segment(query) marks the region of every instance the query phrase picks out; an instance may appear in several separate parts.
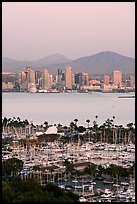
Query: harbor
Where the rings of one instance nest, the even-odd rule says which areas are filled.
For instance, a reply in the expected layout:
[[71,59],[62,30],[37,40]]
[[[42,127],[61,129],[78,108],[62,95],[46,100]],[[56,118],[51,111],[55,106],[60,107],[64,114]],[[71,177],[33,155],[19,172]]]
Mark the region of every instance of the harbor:
[[[131,140],[126,142],[118,143],[115,142],[110,144],[106,142],[96,141],[98,142],[93,142],[88,140],[84,141],[79,140],[78,138],[77,142],[72,141],[68,142],[64,142],[61,135],[52,141],[47,142],[43,139],[40,140],[40,136],[37,133],[28,127],[28,133],[26,130],[26,135],[18,131],[15,127],[10,129],[8,133],[7,129],[3,132],[2,137],[3,141],[2,154],[2,161],[12,158],[16,158],[23,161],[23,168],[19,175],[23,180],[27,180],[28,178],[32,178],[37,179],[42,186],[46,185],[48,183],[53,183],[66,191],[70,191],[79,196],[79,202],[116,202],[120,201],[125,202],[135,202],[135,175],[130,176],[130,178],[126,180],[126,178],[116,179],[109,177],[105,175],[100,177],[98,175],[98,171],[95,171],[94,174],[90,174],[82,175],[86,168],[95,165],[97,170],[99,166],[105,169],[110,167],[112,165],[120,166],[126,169],[132,168],[135,164],[135,144]],[[66,169],[68,169],[64,162],[68,162],[68,164],[73,164],[74,169],[75,173],[70,174]],[[7,145],[7,141],[7,139],[11,141]],[[26,143],[22,141],[25,139]]]

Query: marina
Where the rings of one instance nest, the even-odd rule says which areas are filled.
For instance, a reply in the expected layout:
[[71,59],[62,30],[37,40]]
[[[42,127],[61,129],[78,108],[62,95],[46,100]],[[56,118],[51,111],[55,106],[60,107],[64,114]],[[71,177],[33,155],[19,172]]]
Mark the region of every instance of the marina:
[[[93,180],[93,176],[76,176],[70,177],[66,173],[66,167],[64,164],[65,161],[68,161],[74,164],[75,170],[83,170],[87,166],[91,164],[101,165],[102,167],[106,168],[110,166],[110,164],[115,164],[127,168],[132,167],[135,162],[135,152],[134,154],[135,146],[133,143],[121,144],[112,144],[96,142],[97,143],[89,142],[80,143],[71,142],[63,144],[63,142],[57,139],[53,142],[45,142],[47,143],[40,142],[36,142],[32,143],[28,141],[27,145],[20,144],[21,136],[17,137],[12,140],[12,145],[4,145],[2,151],[2,161],[11,158],[18,158],[24,162],[23,169],[20,174],[21,178],[25,180],[30,177],[37,178],[42,186],[49,182],[54,183],[66,191],[71,191],[74,193],[79,195],[79,202],[95,202],[99,201],[104,202],[115,202],[115,200],[124,201],[122,200],[130,201],[134,202],[135,198],[135,193],[133,185],[135,181],[133,177],[131,182],[130,180],[126,181],[124,180],[118,183],[112,180],[98,180],[97,178]],[[34,135],[32,139],[37,141],[38,136]],[[34,168],[39,166],[39,170],[35,171]],[[9,137],[4,133],[3,138]],[[9,152],[8,149],[13,150]]]

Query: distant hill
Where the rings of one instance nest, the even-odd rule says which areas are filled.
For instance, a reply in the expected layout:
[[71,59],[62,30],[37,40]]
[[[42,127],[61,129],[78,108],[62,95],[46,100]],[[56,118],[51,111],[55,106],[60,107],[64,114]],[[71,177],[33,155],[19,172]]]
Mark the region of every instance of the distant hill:
[[84,67],[85,72],[86,71],[94,74],[97,73],[112,73],[112,71],[117,69],[122,71],[124,73],[135,73],[135,59],[133,58],[124,56],[114,52],[107,51],[105,52],[101,52],[94,55],[89,56],[80,58],[72,62],[71,64],[74,70],[75,69],[79,68],[79,71],[82,71]]
[[72,61],[73,60],[69,59],[63,55],[57,53],[57,54],[50,55],[46,57],[42,58],[38,60],[32,61],[25,60],[21,61],[19,61],[9,58],[2,58],[2,69],[3,73],[5,71],[9,71],[16,72],[21,70],[25,67],[31,66],[35,69],[40,70],[42,68],[47,68],[46,65],[57,64],[63,63],[67,63]]
[[23,68],[27,66],[31,66],[36,70],[41,70],[45,68],[49,70],[49,73],[53,74],[57,74],[57,69],[61,68],[64,72],[66,66],[71,65],[74,72],[88,72],[92,74],[102,73],[103,74],[107,74],[105,73],[111,74],[113,70],[120,70],[124,73],[129,73],[134,74],[135,72],[135,59],[130,57],[124,56],[114,52],[108,51],[103,51],[105,52],[100,52],[96,54],[89,56],[82,57],[75,60],[72,60],[60,54],[54,54],[44,58],[34,61],[19,61],[8,58],[3,58],[2,63],[2,70],[5,71],[11,71],[13,72],[22,70]]

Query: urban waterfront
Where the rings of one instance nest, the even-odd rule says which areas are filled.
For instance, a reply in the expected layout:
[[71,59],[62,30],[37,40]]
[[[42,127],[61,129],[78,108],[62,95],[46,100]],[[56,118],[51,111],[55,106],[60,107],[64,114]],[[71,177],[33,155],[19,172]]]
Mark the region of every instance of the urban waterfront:
[[27,119],[30,121],[32,120],[34,124],[43,124],[44,121],[48,121],[51,125],[60,123],[63,125],[68,125],[77,117],[79,125],[85,126],[87,118],[88,120],[89,118],[92,126],[96,115],[98,116],[98,124],[101,125],[106,119],[110,119],[115,115],[115,124],[120,125],[126,126],[130,122],[135,123],[135,98],[119,98],[119,96],[135,96],[135,92],[123,93],[110,93],[93,92],[89,93],[33,93],[2,93],[2,117],[19,117],[23,119]]
[[58,2],[37,2],[37,4],[29,2],[20,4],[16,2],[2,2],[2,9],[2,54],[2,153],[2,202],[56,202],[61,203],[78,202],[135,202],[135,78],[135,2],[99,2],[66,3]]

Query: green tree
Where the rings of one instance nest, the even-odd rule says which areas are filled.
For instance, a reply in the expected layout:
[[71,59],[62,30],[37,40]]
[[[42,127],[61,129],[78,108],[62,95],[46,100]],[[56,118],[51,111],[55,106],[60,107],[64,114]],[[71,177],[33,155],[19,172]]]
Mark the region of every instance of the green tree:
[[68,176],[69,177],[75,173],[74,163],[72,162],[70,162],[66,159],[64,163],[63,163],[66,168],[66,170],[65,171]]
[[2,181],[2,201],[5,202],[12,202],[14,195],[13,191],[12,190],[8,181]]
[[23,163],[25,163],[21,160],[16,158],[9,158],[11,159],[4,160],[2,163],[2,172],[3,176],[12,176],[16,174],[21,171],[23,167]]

